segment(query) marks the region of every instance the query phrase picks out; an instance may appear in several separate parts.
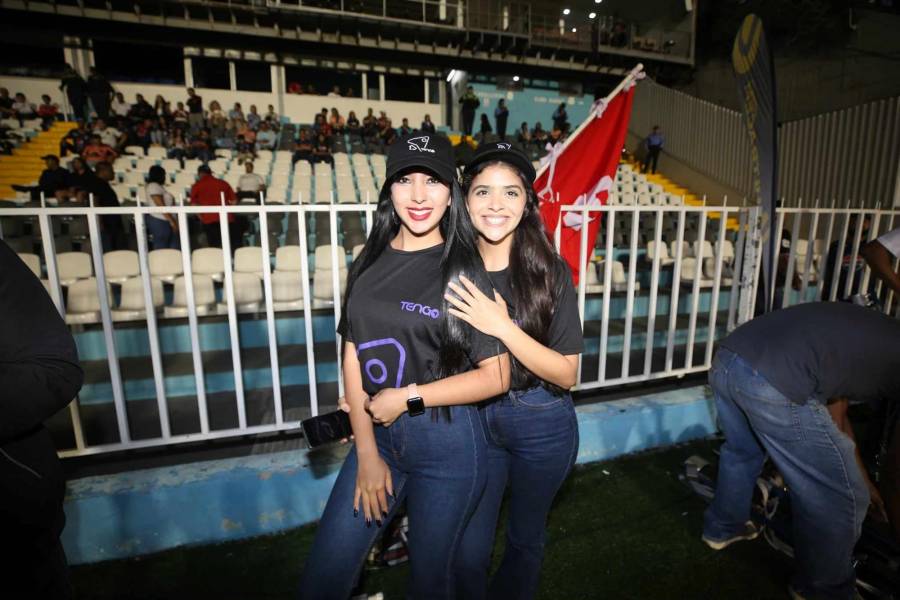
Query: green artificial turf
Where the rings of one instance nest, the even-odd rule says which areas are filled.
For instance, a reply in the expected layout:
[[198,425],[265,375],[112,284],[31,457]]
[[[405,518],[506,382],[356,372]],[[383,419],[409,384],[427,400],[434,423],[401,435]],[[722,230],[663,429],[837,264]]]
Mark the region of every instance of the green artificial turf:
[[[716,443],[703,441],[576,468],[560,492],[548,523],[548,536],[539,599],[778,599],[787,597],[786,587],[790,572],[790,561],[770,548],[762,539],[736,544],[719,553],[708,549],[700,540],[704,503],[677,480],[684,459],[695,453],[711,457]],[[177,549],[142,558],[73,567],[72,579],[77,599],[176,598],[246,599],[293,598],[300,570],[313,537],[314,525],[278,535],[217,545]],[[407,568],[403,566],[367,572],[363,584],[367,593],[383,592],[386,600],[403,599]],[[502,517],[493,558],[496,566],[504,544]]]

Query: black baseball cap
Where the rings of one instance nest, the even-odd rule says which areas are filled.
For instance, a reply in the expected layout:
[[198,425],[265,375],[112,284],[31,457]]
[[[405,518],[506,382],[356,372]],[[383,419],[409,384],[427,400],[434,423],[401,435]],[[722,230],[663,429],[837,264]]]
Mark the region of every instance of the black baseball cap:
[[491,142],[480,144],[466,168],[466,173],[481,163],[493,161],[501,161],[513,165],[523,173],[527,179],[528,184],[533,185],[536,176],[536,172],[532,163],[524,153],[510,143],[506,142]]
[[453,149],[448,139],[444,137],[416,130],[407,136],[402,137],[390,147],[387,158],[385,182],[391,181],[398,173],[409,169],[422,168],[435,174],[444,182],[449,183],[457,178]]
[[46,160],[51,159],[56,160],[58,163],[59,159],[57,155],[52,154],[48,154],[41,157],[42,160]]

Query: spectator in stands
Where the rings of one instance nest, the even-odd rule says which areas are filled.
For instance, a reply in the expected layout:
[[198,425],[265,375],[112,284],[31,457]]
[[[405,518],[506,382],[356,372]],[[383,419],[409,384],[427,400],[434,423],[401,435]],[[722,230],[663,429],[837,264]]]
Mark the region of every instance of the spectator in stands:
[[[103,161],[96,164],[95,177],[88,180],[88,193],[93,196],[93,206],[98,207],[120,207],[119,201],[115,192],[109,183],[115,179],[113,167],[109,162]],[[120,249],[124,249],[128,247],[122,215],[101,215],[99,219],[102,248],[104,253]]]
[[145,118],[134,125],[130,130],[128,136],[128,144],[134,146],[139,146],[143,148],[145,154],[152,141],[151,134],[153,127],[153,119]]
[[329,97],[341,97],[341,94],[339,86],[335,85],[332,89],[327,95]]
[[751,519],[751,497],[767,456],[774,462],[789,489],[792,509],[792,541],[798,572],[791,584],[791,598],[858,598],[852,556],[871,498],[857,460],[855,443],[829,418],[827,404],[834,397],[868,402],[897,401],[900,387],[896,348],[900,347],[900,322],[873,310],[845,303],[812,302],[769,313],[746,322],[720,342],[709,376],[715,399],[717,418],[726,439],[721,449],[715,497],[704,516],[703,541],[717,551],[733,543],[756,537],[760,532]]
[[436,133],[436,129],[434,123],[433,123],[429,114],[426,114],[421,124],[420,129],[423,133],[428,133],[432,134]]
[[390,119],[385,118],[383,121],[380,120],[383,124],[378,133],[378,140],[383,147],[391,146],[396,141],[397,137],[396,130],[392,127],[392,123]]
[[532,137],[527,122],[522,122],[519,130],[517,136],[517,141],[524,149],[531,143]]
[[[197,205],[219,207],[224,203],[228,205],[236,205],[237,199],[234,191],[228,183],[213,176],[210,167],[204,164],[198,168],[198,181],[192,186],[190,194],[190,205]],[[209,246],[222,248],[219,213],[215,212],[210,213],[201,213],[199,217],[204,229]],[[241,246],[242,243],[239,226],[236,222],[234,214],[228,214],[228,220],[229,234],[232,250]]]
[[15,93],[15,97],[12,108],[16,117],[22,123],[24,120],[37,118],[37,110],[34,104],[28,101],[25,94],[21,93]]
[[[256,158],[255,147],[255,138],[252,142],[246,138],[244,134],[238,134],[235,140],[235,145],[236,157],[239,164],[250,161]],[[247,130],[247,135],[253,134],[252,130]]]
[[280,118],[278,114],[275,110],[273,105],[269,104],[268,107],[267,112],[265,116],[265,121],[267,121],[272,128],[276,131],[280,128]]
[[251,128],[246,120],[237,120],[235,123],[235,136],[243,136],[244,140],[250,143],[255,149],[256,135],[256,131]]
[[171,118],[173,127],[177,129],[187,129],[189,126],[189,114],[185,109],[183,102],[177,102],[176,109],[172,111]]
[[154,121],[150,133],[151,145],[161,146],[165,147],[168,146],[168,131],[165,117],[160,117]]
[[475,93],[472,86],[468,86],[465,94],[460,98],[459,103],[461,106],[461,117],[464,136],[471,136],[473,132],[473,125],[476,111],[481,105],[480,101]]
[[186,102],[189,115],[189,123],[191,132],[195,133],[201,130],[205,124],[202,97],[196,94],[194,88],[187,88],[188,98]]
[[223,136],[226,128],[228,119],[219,102],[214,100],[210,104],[208,114],[208,125],[212,138],[217,139]]
[[131,105],[125,101],[123,93],[117,92],[111,106],[111,114],[120,117],[127,117],[131,109]]
[[5,243],[0,242],[0,363],[0,389],[4,390],[0,407],[0,528],[4,550],[3,567],[3,597],[10,598],[68,599],[72,597],[65,554],[60,538],[66,519],[63,509],[65,478],[53,441],[44,424],[70,404],[79,392],[83,379],[76,346],[67,326],[39,280]]
[[116,151],[110,146],[102,142],[101,136],[97,134],[92,134],[88,143],[84,148],[82,152],[82,157],[88,165],[92,167],[102,162],[112,162],[117,156]]
[[893,290],[895,298],[900,298],[900,273],[893,268],[892,261],[900,257],[900,227],[888,232],[863,246],[861,253],[872,271],[874,277],[883,281],[889,290]]
[[329,124],[331,128],[334,133],[342,134],[345,130],[346,124],[344,117],[339,113],[338,109],[333,107],[329,118]]
[[300,160],[312,161],[313,142],[310,138],[308,129],[302,128],[299,133],[299,137],[294,146],[294,152],[292,160],[294,164]]
[[170,103],[164,99],[163,95],[157,95],[153,106],[156,117],[160,119],[169,119],[171,116]]
[[408,118],[403,118],[401,124],[399,131],[399,136],[407,136],[412,133],[413,129],[409,126]]
[[[840,238],[836,239],[829,247],[824,272],[824,277],[822,283],[822,300],[831,300],[832,286],[835,265],[839,267],[835,300],[850,300],[860,282],[866,264],[859,247],[854,245],[854,240],[858,223],[858,215],[849,215],[848,234],[843,248],[839,248]],[[869,216],[865,215],[862,222],[862,230],[860,240],[866,240],[871,222]],[[848,278],[852,272],[853,288],[847,294],[846,287]],[[856,255],[856,262],[852,263],[854,255]],[[863,295],[869,290],[862,290]]]
[[277,135],[271,128],[268,121],[262,121],[259,126],[259,130],[256,135],[256,146],[257,152],[260,150],[275,150],[277,145]]
[[479,131],[480,141],[484,142],[487,136],[493,132],[487,113],[482,113],[480,121],[480,129]]
[[641,164],[641,172],[646,173],[649,165],[651,169],[651,173],[656,173],[659,155],[663,147],[665,141],[658,125],[653,127],[651,132],[644,141],[644,145],[646,149],[646,154],[644,159]]
[[348,133],[351,137],[360,137],[361,133],[361,125],[354,111],[350,111],[346,121],[346,129]]
[[331,154],[330,145],[326,136],[321,132],[316,136],[316,140],[313,146],[312,162],[315,163],[322,162],[333,166],[333,158]]
[[106,78],[95,67],[91,67],[89,76],[86,83],[86,91],[95,112],[100,119],[109,119],[110,105],[115,92],[112,86]]
[[59,89],[65,91],[70,106],[76,119],[85,119],[86,91],[86,84],[82,77],[68,64],[66,64],[62,77]]
[[330,139],[332,132],[331,126],[328,124],[326,116],[319,114],[317,114],[313,126],[313,132],[317,135],[321,133],[327,138],[325,139]]
[[80,155],[89,138],[90,132],[83,121],[78,121],[76,127],[69,130],[60,141],[60,155],[65,156],[70,152],[77,155]]
[[370,139],[376,137],[378,132],[377,120],[373,113],[373,109],[369,108],[367,113],[362,122],[362,131],[364,139]]
[[189,158],[195,158],[206,162],[213,160],[215,152],[215,145],[208,127],[200,130],[198,134],[192,137],[189,149],[187,154]]
[[[178,235],[178,222],[175,214],[165,213],[151,213],[145,220],[148,232],[151,237],[151,246],[153,250],[169,248],[180,249],[180,241]],[[145,193],[146,199],[157,206],[174,206],[174,197],[165,189],[166,177],[166,170],[157,164],[149,168]]]
[[145,99],[142,94],[136,94],[136,101],[132,106],[129,115],[133,120],[152,119],[154,116],[155,112],[153,107]]
[[246,116],[246,120],[249,127],[255,131],[259,128],[262,118],[258,113],[256,105],[251,105],[248,112]]
[[568,117],[566,109],[566,105],[563,101],[554,112],[552,116],[553,126],[555,129],[564,130],[565,125],[568,121]]
[[254,164],[251,160],[244,163],[245,169],[245,173],[239,178],[238,183],[237,195],[238,199],[248,198],[258,204],[260,193],[265,191],[266,187],[264,178],[258,174],[254,173]]
[[46,130],[59,118],[59,106],[55,103],[53,103],[49,95],[44,94],[42,97],[42,102],[38,109],[38,116],[43,120],[43,129]]
[[13,99],[10,96],[7,88],[0,87],[0,118],[10,118],[14,115],[12,107],[13,103]]
[[94,124],[92,133],[99,135],[103,143],[113,148],[118,153],[122,152],[128,140],[128,136],[127,132],[123,132],[116,128],[108,125],[104,120],[98,119]]
[[533,132],[532,139],[535,144],[539,149],[543,150],[548,142],[548,136],[546,132],[542,127],[541,123],[537,121]]
[[304,94],[301,84],[295,81],[289,83],[287,87],[287,94]]
[[228,114],[228,118],[233,121],[240,120],[242,121],[245,120],[243,111],[240,103],[235,103],[233,109],[230,110]]
[[174,128],[169,143],[167,153],[167,157],[173,159],[177,159],[181,162],[183,167],[184,158],[188,155],[190,148],[183,129],[179,128]]
[[564,136],[564,130],[554,127],[549,136],[549,143],[554,146],[558,143],[562,141]]
[[95,174],[81,157],[74,157],[70,163],[71,174],[70,179],[71,188],[74,196],[69,199],[82,204],[87,204],[87,195]]
[[42,157],[45,162],[46,169],[41,173],[37,186],[26,186],[12,185],[14,190],[30,192],[32,202],[40,202],[41,196],[47,199],[54,198],[59,202],[63,202],[71,196],[71,173],[66,169],[61,167],[57,155],[46,155]]
[[506,141],[506,131],[509,112],[504,99],[500,99],[494,113],[497,135],[502,141]]

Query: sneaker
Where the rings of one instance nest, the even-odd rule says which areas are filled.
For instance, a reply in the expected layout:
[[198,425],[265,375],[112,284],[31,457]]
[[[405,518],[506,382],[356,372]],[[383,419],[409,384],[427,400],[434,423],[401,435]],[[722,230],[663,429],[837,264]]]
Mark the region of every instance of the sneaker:
[[715,550],[722,550],[733,543],[744,540],[750,540],[754,539],[759,535],[760,531],[752,521],[746,521],[743,531],[729,538],[721,540],[716,540],[709,538],[704,534],[701,539],[711,548]]

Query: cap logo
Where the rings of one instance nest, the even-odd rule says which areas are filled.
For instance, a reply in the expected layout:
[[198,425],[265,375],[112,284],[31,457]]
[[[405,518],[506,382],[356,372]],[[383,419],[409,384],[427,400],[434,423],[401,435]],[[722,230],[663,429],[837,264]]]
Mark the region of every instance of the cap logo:
[[497,148],[499,149],[506,150],[510,150],[511,148],[511,144],[507,143],[497,143]]
[[430,140],[430,136],[422,136],[420,137],[411,138],[407,141],[408,145],[408,149],[411,151],[415,150],[420,152],[424,152],[435,153],[435,150],[431,149],[427,147]]

